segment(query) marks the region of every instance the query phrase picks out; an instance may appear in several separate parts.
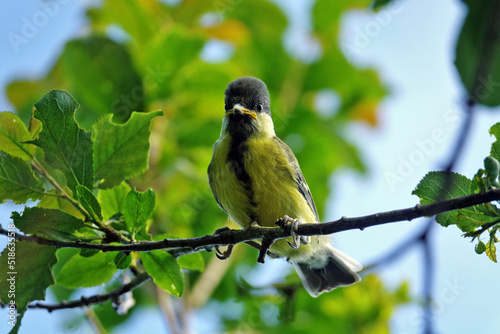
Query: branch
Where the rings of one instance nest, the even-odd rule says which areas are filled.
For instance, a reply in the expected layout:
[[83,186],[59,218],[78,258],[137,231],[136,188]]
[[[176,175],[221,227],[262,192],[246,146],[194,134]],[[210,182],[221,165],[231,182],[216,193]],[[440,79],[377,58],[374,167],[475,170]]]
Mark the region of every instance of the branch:
[[118,304],[120,296],[132,290],[151,277],[146,273],[142,273],[137,276],[129,283],[122,286],[106,294],[99,295],[95,295],[90,297],[86,297],[82,296],[79,300],[76,300],[68,302],[63,301],[62,303],[58,304],[46,304],[38,302],[33,304],[28,305],[28,308],[32,308],[45,309],[50,312],[61,309],[77,308],[87,306],[92,304],[101,303],[110,300]]
[[[205,250],[211,250],[214,245],[232,245],[257,239],[265,239],[266,245],[260,249],[259,260],[262,260],[272,242],[276,240],[291,237],[291,229],[289,225],[272,228],[254,226],[241,230],[235,230],[227,229],[217,233],[200,237],[181,239],[165,239],[161,241],[149,242],[142,242],[120,245],[97,244],[78,242],[69,242],[52,240],[32,235],[28,236],[19,234],[16,235],[17,240],[33,242],[44,245],[60,248],[94,249],[104,251],[122,251],[126,252],[135,251],[147,251],[167,249],[176,256],[180,256],[189,253]],[[491,189],[486,192],[442,201],[426,205],[419,205],[409,208],[384,212],[355,218],[349,218],[343,217],[339,220],[318,224],[300,224],[295,234],[307,236],[332,234],[343,231],[358,229],[363,230],[368,227],[407,220],[410,221],[416,218],[427,216],[431,216],[449,211],[455,210],[493,201],[500,200],[500,189]],[[7,235],[9,232],[0,227],[0,234]]]

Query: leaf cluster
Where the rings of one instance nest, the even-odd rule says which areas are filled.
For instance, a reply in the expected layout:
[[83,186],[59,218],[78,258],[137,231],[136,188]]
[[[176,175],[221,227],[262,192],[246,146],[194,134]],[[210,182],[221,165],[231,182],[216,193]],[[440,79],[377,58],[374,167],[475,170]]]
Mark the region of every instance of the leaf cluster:
[[[13,113],[0,113],[3,120],[0,124],[0,156],[2,168],[0,172],[0,201],[11,200],[17,203],[25,203],[29,200],[38,200],[37,206],[25,208],[23,212],[13,212],[9,231],[14,232],[16,228],[23,233],[58,241],[83,241],[95,243],[131,243],[143,240],[151,240],[148,222],[155,208],[155,193],[150,189],[144,192],[133,189],[124,181],[145,171],[148,165],[150,124],[154,118],[160,116],[162,112],[141,113],[133,112],[127,122],[121,124],[113,123],[108,116],[96,122],[90,131],[83,130],[74,118],[78,104],[68,93],[58,90],[53,90],[40,99],[34,106],[30,129]],[[58,261],[55,248],[11,239],[9,245],[0,255],[0,262],[3,269],[0,275],[0,299],[5,306],[15,302],[20,323],[30,301],[44,298],[46,288],[55,283],[69,289],[100,285],[110,280],[118,271],[136,267],[137,261],[142,260],[144,270],[150,274],[158,285],[177,296],[183,295],[184,278],[177,260],[163,250],[137,255],[114,252],[74,251]],[[14,274],[16,287],[12,289],[8,280]]]
[[[412,193],[420,197],[420,204],[428,204],[448,199],[484,192],[489,189],[500,187],[498,182],[500,170],[500,122],[490,127],[490,134],[496,137],[496,141],[492,144],[490,155],[484,159],[484,168],[480,168],[476,174],[470,179],[457,173],[445,172],[430,172],[422,179]],[[495,243],[499,243],[497,233],[500,226],[500,208],[492,203],[486,203],[467,208],[440,214],[436,216],[436,221],[444,227],[455,225],[463,232],[465,237],[471,237],[473,242],[477,237],[478,241],[474,250],[479,254],[485,253],[492,261],[497,262]],[[481,241],[481,236],[486,236],[486,242]]]

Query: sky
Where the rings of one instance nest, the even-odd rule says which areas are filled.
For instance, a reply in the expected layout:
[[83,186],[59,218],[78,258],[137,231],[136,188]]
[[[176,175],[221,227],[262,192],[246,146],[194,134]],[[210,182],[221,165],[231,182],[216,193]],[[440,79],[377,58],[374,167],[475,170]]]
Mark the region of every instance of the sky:
[[[351,124],[344,131],[359,148],[369,171],[367,175],[360,175],[348,170],[338,172],[329,179],[332,191],[324,221],[334,220],[342,216],[354,217],[384,211],[414,206],[419,199],[410,193],[428,171],[441,169],[448,160],[463,118],[462,103],[465,94],[453,64],[455,43],[467,9],[459,0],[405,0],[375,14],[354,10],[344,16],[341,32],[341,44],[351,62],[358,66],[375,68],[390,92],[379,108],[379,127],[371,128],[361,124]],[[436,272],[434,297],[436,329],[445,333],[496,332],[500,324],[496,302],[500,296],[497,286],[499,267],[485,256],[474,254],[474,245],[462,237],[457,227],[443,228],[436,225],[431,236],[435,252]],[[4,93],[5,86],[16,77],[36,78],[45,74],[61,51],[65,41],[86,33],[82,8],[89,1],[51,1],[51,7],[42,1],[29,0],[24,2],[0,3],[0,74],[0,111],[13,110]],[[334,236],[336,246],[365,265],[377,259],[424,226],[424,219],[369,228],[362,231],[347,231]],[[493,140],[487,130],[499,120],[498,110],[477,107],[469,139],[454,170],[470,177],[480,168]],[[291,24],[284,38],[285,46],[304,60],[314,55],[314,45],[309,45],[313,52],[304,52],[303,42],[310,29],[310,17],[304,14],[313,2],[309,0],[294,1],[275,0],[291,18]],[[403,280],[409,281],[413,295],[421,295],[422,259],[420,249],[416,248],[394,263],[377,272],[389,287],[397,287]],[[61,333],[60,320],[78,311],[61,311],[50,314],[44,311],[29,311],[25,316],[20,333],[32,333],[47,323],[47,333]],[[399,308],[391,321],[391,334],[421,333],[422,315],[417,304]],[[136,313],[126,328],[120,328],[119,333],[133,333],[154,327],[165,329],[161,316],[157,311],[148,310]],[[0,224],[8,223],[13,204],[0,204]],[[25,42],[15,45],[11,41],[13,34],[23,35],[23,28],[28,33]],[[75,328],[74,333],[91,333],[91,327]],[[203,325],[208,314],[199,314],[198,325]],[[0,333],[7,331],[5,322],[0,320]],[[27,22],[38,23],[31,31]],[[278,269],[282,264],[266,261]],[[4,247],[6,241],[0,238],[0,248]]]

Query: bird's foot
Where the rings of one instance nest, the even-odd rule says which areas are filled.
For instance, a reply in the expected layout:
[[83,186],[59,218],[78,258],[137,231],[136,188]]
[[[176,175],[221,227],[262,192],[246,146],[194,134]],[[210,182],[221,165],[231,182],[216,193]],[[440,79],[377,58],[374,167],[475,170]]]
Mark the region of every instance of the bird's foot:
[[295,218],[292,218],[287,215],[284,216],[284,217],[278,220],[277,224],[284,228],[290,226],[291,232],[291,234],[293,242],[287,241],[291,248],[295,249],[299,248],[301,244],[306,245],[310,242],[310,237],[308,236],[302,236],[296,235],[297,229],[298,231],[298,225],[302,223],[299,219]]
[[217,258],[221,260],[225,260],[229,258],[231,254],[234,247],[234,245],[228,245],[226,250],[224,251],[223,252],[220,248],[220,246],[215,246],[216,252],[215,254]]
[[[215,247],[216,252],[215,254],[217,258],[221,260],[225,260],[229,258],[232,252],[234,245],[229,245],[226,250],[223,251],[221,250],[221,246],[217,245]],[[214,234],[220,234],[224,232],[228,231],[231,229],[230,228],[226,226],[221,228],[220,228],[215,231]]]

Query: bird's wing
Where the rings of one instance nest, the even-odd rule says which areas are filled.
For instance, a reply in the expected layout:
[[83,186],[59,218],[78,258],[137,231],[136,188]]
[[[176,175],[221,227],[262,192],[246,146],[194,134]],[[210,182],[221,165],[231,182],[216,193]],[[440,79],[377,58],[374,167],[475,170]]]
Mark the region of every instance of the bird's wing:
[[208,167],[208,170],[207,170],[209,186],[218,205],[227,215],[227,211],[226,210],[221,203],[218,197],[218,189],[217,184],[214,182],[213,177],[213,162],[211,162]]
[[317,211],[312,195],[301,170],[297,160],[292,151],[282,140],[277,137],[274,137],[286,154],[288,160],[291,164],[294,171],[293,177],[299,191],[307,202],[309,206],[315,215],[318,222],[320,221],[318,215]]

